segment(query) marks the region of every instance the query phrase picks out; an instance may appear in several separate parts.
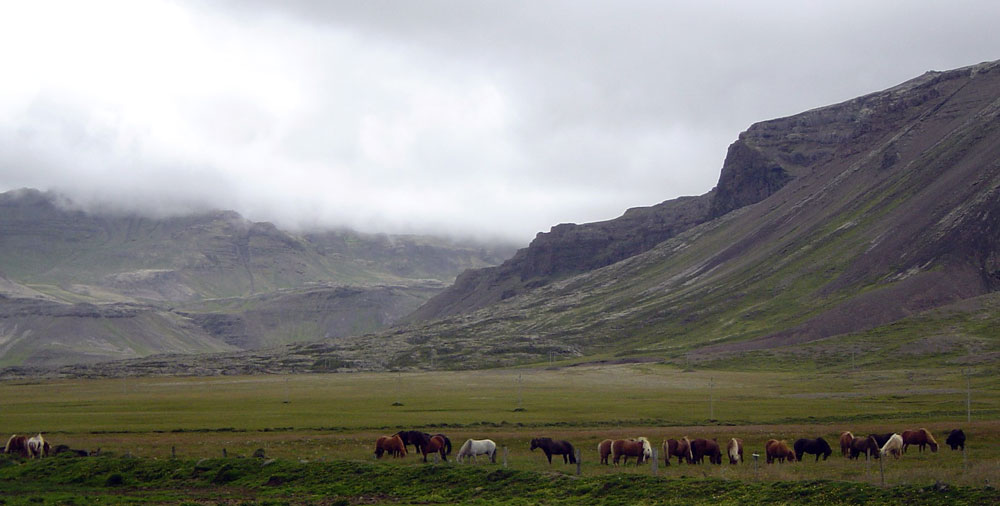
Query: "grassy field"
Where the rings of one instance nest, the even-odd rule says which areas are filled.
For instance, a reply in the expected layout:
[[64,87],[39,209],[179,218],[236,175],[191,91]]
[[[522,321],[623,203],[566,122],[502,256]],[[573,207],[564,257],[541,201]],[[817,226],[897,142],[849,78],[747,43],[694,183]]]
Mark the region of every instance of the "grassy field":
[[[898,370],[825,373],[754,373],[727,371],[687,371],[660,364],[627,364],[541,369],[393,374],[362,374],[187,378],[144,378],[0,383],[0,430],[3,434],[44,432],[51,443],[100,451],[115,462],[128,455],[142,461],[220,459],[224,452],[234,463],[262,448],[268,457],[297,464],[302,461],[324,466],[346,462],[387,473],[410,473],[425,466],[414,456],[375,462],[371,454],[374,438],[410,427],[447,434],[457,448],[467,438],[491,438],[507,451],[507,470],[575,477],[576,467],[558,462],[549,467],[541,453],[528,451],[531,437],[547,436],[571,440],[582,452],[581,475],[597,479],[625,475],[653,479],[651,466],[619,468],[599,465],[595,446],[604,438],[646,436],[658,446],[666,437],[744,438],[747,455],[762,454],[765,440],[823,436],[834,446],[842,430],[863,434],[927,427],[943,445],[946,430],[961,426],[970,437],[966,454],[943,448],[937,453],[910,451],[901,459],[884,462],[884,482],[891,487],[930,487],[939,482],[978,490],[1000,481],[1000,387],[993,372],[966,377],[956,370]],[[817,480],[881,486],[883,474],[877,462],[851,461],[836,454],[827,461],[772,465],[745,465],[699,466],[658,464],[656,479],[711,480],[752,484],[810,483]],[[460,466],[474,476],[504,468],[502,463]],[[966,420],[966,385],[972,387],[971,421]]]

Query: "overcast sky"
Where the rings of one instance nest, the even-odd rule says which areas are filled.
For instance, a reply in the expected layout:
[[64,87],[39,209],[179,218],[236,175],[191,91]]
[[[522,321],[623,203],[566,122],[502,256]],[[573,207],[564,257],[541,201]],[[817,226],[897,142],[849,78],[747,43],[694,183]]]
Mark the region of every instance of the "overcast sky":
[[999,1],[645,1],[375,1],[89,1],[0,0],[0,191],[26,187],[62,192],[82,205],[166,215],[210,208],[233,209],[256,221],[272,221],[284,227],[347,226],[370,232],[425,232],[507,238],[523,243],[557,223],[598,221],[619,216],[629,207],[652,205],[678,196],[703,194],[715,186],[728,144],[754,122],[784,116],[884,89],[930,70],[945,70],[1000,58]]

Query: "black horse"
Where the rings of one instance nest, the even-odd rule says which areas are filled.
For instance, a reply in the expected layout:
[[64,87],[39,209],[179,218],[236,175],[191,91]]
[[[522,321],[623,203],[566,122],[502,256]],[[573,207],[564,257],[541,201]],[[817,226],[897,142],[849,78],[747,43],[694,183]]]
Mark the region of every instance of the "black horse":
[[890,433],[884,434],[871,434],[868,436],[875,439],[877,443],[879,448],[882,448],[886,443],[891,438],[894,433]]
[[952,450],[956,450],[960,448],[964,451],[966,436],[963,430],[959,429],[956,429],[951,431],[947,439],[946,438],[946,443],[950,446]]
[[436,434],[432,435],[421,431],[413,430],[406,431],[401,431],[396,433],[402,440],[405,448],[410,444],[415,445],[416,451],[422,453],[425,446],[430,442],[430,438],[435,435],[443,438],[445,442],[445,455],[449,455],[452,451],[452,445],[450,439],[443,434]]
[[802,461],[802,458],[805,453],[813,454],[816,456],[815,461],[818,461],[821,454],[825,461],[833,452],[829,444],[821,437],[814,439],[801,438],[795,441],[794,445],[794,449],[797,461]]
[[530,451],[541,447],[547,458],[550,465],[552,461],[552,455],[563,455],[564,463],[576,463],[575,451],[573,445],[564,440],[556,440],[546,437],[531,439]]

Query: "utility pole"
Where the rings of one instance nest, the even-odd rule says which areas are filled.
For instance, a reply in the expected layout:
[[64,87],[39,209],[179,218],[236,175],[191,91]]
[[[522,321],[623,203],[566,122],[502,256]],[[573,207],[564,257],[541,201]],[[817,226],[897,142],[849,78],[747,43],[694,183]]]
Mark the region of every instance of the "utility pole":
[[714,377],[710,377],[710,415],[709,420],[715,420],[714,413]]

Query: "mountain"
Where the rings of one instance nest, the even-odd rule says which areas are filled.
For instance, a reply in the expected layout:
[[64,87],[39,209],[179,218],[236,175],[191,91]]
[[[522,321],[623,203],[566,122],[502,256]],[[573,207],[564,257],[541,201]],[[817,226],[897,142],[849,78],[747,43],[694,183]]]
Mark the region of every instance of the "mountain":
[[931,72],[891,88],[841,103],[751,125],[729,148],[716,189],[703,196],[666,202],[601,224],[556,227],[497,268],[463,274],[449,294],[433,300],[405,325],[365,335],[293,344],[272,349],[199,356],[170,356],[64,369],[56,374],[148,374],[382,370],[424,367],[467,369],[546,361],[665,360],[681,365],[711,364],[715,367],[765,368],[772,366],[844,367],[855,354],[860,363],[995,365],[1000,359],[1000,148],[1000,62],[990,62],[945,72]]
[[512,253],[512,248],[420,236],[396,236],[364,234],[346,230],[294,233],[281,230],[269,223],[252,222],[233,212],[221,211],[161,219],[132,215],[74,210],[58,195],[26,189],[0,194],[0,365],[52,365],[144,356],[157,353],[195,353],[245,349],[375,331],[389,326],[440,290],[464,269],[497,264]]

